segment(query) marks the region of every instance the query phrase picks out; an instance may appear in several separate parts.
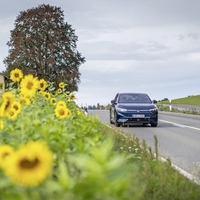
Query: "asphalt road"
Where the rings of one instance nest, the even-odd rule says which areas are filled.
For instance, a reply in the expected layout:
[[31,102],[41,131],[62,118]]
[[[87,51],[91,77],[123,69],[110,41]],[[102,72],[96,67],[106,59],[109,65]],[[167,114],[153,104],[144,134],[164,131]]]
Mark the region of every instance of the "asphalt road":
[[118,128],[113,125],[109,124],[109,111],[105,110],[101,110],[91,111],[90,109],[89,114],[98,116],[99,120],[108,124],[115,129],[124,131],[126,133],[135,134],[141,141],[145,140],[148,146],[151,146],[154,150],[154,135],[156,135],[158,139],[158,150],[161,157],[165,158],[165,159],[169,157],[171,159],[172,163],[190,174],[195,176],[200,175],[200,116],[194,115],[159,111],[159,122],[158,127],[142,126],[122,127],[118,127]]

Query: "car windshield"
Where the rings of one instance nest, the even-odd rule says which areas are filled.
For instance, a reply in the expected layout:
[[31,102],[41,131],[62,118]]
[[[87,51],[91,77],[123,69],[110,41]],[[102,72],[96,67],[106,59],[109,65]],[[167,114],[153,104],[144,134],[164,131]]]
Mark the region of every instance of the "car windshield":
[[147,96],[149,95],[143,94],[121,94],[119,97],[119,103],[151,103],[151,101],[149,97]]

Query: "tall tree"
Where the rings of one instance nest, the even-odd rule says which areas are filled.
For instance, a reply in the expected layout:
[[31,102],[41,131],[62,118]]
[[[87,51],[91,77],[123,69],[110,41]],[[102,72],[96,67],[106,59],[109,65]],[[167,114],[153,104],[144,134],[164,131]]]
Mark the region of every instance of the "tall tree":
[[33,74],[39,78],[43,78],[48,81],[54,82],[57,86],[59,82],[63,82],[68,85],[67,88],[70,92],[74,91],[78,91],[78,84],[80,81],[80,77],[79,66],[85,62],[85,58],[76,50],[78,38],[75,34],[75,32],[69,24],[64,22],[64,14],[60,7],[58,7],[42,4],[35,8],[33,8],[20,12],[15,21],[15,26],[11,33],[10,41],[6,42],[9,48],[9,55],[4,59],[4,63],[6,66],[5,74],[9,75],[10,71],[16,68],[18,68],[22,70],[24,74]]

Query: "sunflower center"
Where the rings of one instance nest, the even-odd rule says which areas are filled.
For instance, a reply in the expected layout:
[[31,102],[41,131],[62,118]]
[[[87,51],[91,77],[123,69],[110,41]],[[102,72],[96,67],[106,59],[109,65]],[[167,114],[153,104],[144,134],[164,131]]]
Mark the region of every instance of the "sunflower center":
[[2,154],[2,158],[4,158],[10,154],[7,152],[6,152]]
[[16,111],[19,109],[17,105],[15,105],[13,106]]
[[32,169],[36,167],[39,163],[39,161],[36,157],[34,160],[31,160],[25,159],[20,162],[20,167],[24,169]]
[[31,83],[30,81],[27,85],[27,87],[30,91],[32,89],[33,85],[32,81]]
[[65,113],[65,111],[64,110],[60,110],[59,114],[60,112],[60,115],[64,115]]
[[9,112],[10,116],[14,116],[15,113],[12,111]]
[[5,106],[5,110],[7,110],[10,106],[10,102],[8,101],[7,101]]
[[16,77],[14,78],[19,78],[19,74],[17,73],[16,72],[14,76]]

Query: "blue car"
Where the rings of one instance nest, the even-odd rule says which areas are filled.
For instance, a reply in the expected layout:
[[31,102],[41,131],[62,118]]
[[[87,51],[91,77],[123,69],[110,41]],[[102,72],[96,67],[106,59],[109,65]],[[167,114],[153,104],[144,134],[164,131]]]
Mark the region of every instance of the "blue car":
[[154,105],[158,102],[155,100],[152,101],[148,95],[144,93],[119,93],[115,96],[114,100],[111,100],[110,115],[110,123],[113,124],[118,127],[122,125],[146,125],[150,124],[153,127],[157,127],[158,123],[158,109],[156,105]]

